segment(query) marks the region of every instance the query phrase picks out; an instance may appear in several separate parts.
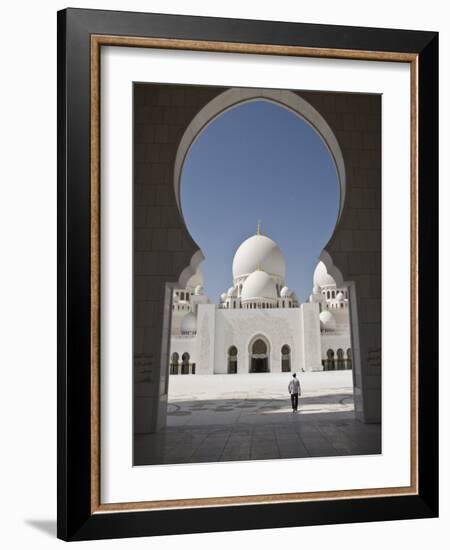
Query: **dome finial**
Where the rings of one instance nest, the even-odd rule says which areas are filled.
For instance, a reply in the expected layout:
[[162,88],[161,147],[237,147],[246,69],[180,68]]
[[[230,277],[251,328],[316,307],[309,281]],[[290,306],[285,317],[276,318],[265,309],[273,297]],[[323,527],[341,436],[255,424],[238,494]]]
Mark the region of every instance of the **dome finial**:
[[257,225],[257,235],[261,235],[261,220],[258,220]]

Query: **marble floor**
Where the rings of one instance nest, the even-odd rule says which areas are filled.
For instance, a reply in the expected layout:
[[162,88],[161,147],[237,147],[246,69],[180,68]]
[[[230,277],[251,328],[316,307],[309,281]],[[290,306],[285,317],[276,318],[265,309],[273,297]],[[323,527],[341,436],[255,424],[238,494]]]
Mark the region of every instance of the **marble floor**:
[[334,372],[300,373],[302,392],[297,413],[292,412],[287,388],[290,378],[290,374],[269,374],[190,376],[172,376],[170,381],[167,428],[155,434],[142,434],[135,437],[134,465],[171,464],[290,458],[325,457],[348,455],[377,454],[381,453],[381,425],[363,424],[355,419],[352,390],[352,374],[349,370]]

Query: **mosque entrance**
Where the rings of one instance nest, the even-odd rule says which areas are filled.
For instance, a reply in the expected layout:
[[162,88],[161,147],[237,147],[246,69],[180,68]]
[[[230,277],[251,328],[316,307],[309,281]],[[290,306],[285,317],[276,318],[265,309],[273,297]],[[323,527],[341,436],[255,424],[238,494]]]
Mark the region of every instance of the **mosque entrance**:
[[261,358],[252,357],[252,362],[251,371],[252,373],[256,373],[269,372],[268,365],[268,361],[267,357]]
[[251,348],[251,354],[250,373],[258,373],[269,372],[268,351],[267,344],[261,339],[257,339],[253,344]]

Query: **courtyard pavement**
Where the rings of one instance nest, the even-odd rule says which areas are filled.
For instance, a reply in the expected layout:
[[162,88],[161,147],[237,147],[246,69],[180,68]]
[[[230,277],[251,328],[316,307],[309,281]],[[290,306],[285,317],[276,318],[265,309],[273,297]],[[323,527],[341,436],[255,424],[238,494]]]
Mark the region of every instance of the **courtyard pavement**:
[[291,377],[290,373],[276,374],[210,375],[185,375],[171,376],[169,384],[169,402],[166,428],[155,434],[138,435],[135,439],[135,465],[248,460],[375,454],[381,453],[381,426],[377,424],[364,424],[356,420],[354,414],[351,371],[326,371],[328,372],[299,373],[302,389],[298,412],[293,414],[287,389]]

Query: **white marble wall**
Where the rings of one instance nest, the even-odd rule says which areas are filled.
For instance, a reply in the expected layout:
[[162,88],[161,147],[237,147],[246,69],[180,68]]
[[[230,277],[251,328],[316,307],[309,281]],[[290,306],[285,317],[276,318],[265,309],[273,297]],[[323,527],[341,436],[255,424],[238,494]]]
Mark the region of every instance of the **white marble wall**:
[[320,324],[319,317],[319,305],[316,303],[305,303],[300,306],[302,317],[303,362],[302,367],[305,371],[314,371],[323,370],[321,362]]
[[181,366],[181,357],[185,352],[189,353],[190,357],[190,362],[197,365],[198,349],[198,344],[197,337],[171,337],[170,356],[171,359],[173,353],[178,353],[179,357],[179,362]]
[[337,349],[342,348],[346,357],[347,349],[352,347],[349,326],[345,323],[339,326],[336,333],[320,333],[319,306],[315,303],[305,303],[299,308],[249,311],[245,310],[220,310],[213,304],[200,304],[198,308],[197,335],[193,337],[172,336],[170,356],[176,351],[180,357],[187,351],[190,355],[190,361],[196,364],[196,374],[226,374],[228,367],[228,349],[234,345],[238,350],[238,373],[247,373],[249,369],[249,350],[254,339],[260,334],[269,344],[269,367],[271,372],[281,372],[281,347],[286,343],[291,349],[291,371],[323,371],[322,360],[327,358],[327,350],[331,348],[336,353]]
[[346,359],[347,349],[352,347],[351,344],[350,333],[323,333],[321,339],[321,353],[322,359],[327,359],[327,350],[332,349],[335,355],[335,359],[337,359],[336,351],[340,348],[344,351],[344,357]]
[[281,347],[286,344],[291,348],[291,363],[293,367],[304,364],[300,309],[270,309],[268,310],[255,310],[250,312],[245,310],[216,310],[215,356],[214,367],[214,373],[227,373],[228,348],[234,345],[238,350],[238,373],[248,373],[250,366],[250,350],[252,342],[259,336],[268,343],[269,367],[270,372],[281,372]]
[[214,370],[215,352],[216,314],[217,310],[215,304],[204,304],[198,303],[197,328],[198,353],[197,357],[198,361],[198,374],[213,374]]

